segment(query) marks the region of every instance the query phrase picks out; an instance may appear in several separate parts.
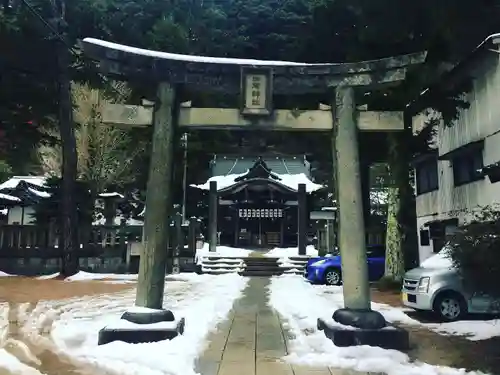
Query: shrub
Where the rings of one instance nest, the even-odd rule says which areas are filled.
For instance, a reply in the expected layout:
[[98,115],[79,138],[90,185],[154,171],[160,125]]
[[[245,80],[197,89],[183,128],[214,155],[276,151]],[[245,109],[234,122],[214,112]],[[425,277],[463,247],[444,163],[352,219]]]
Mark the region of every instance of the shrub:
[[459,229],[450,239],[449,248],[449,254],[452,261],[459,271],[463,279],[464,286],[469,290],[479,293],[488,295],[496,299],[500,299],[500,290],[498,283],[500,272],[500,211],[497,207],[491,206],[486,206],[473,213],[473,218]]

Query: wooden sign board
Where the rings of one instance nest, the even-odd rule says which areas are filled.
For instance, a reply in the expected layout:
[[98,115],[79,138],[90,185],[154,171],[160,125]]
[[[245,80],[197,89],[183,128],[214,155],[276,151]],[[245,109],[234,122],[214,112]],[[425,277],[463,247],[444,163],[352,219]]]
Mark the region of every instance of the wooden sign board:
[[272,81],[273,73],[271,68],[257,68],[241,67],[241,115],[251,115],[268,116],[272,114]]

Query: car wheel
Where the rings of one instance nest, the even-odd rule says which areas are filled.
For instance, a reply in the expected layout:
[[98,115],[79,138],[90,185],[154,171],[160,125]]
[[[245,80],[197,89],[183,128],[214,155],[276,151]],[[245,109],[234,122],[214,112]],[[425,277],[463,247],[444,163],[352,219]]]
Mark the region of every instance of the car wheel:
[[442,321],[451,322],[459,320],[467,314],[467,305],[462,295],[458,293],[454,292],[443,292],[436,297],[433,308],[435,313],[439,316]]
[[324,278],[325,284],[330,285],[340,285],[342,281],[341,274],[340,270],[335,268],[330,268],[325,271]]

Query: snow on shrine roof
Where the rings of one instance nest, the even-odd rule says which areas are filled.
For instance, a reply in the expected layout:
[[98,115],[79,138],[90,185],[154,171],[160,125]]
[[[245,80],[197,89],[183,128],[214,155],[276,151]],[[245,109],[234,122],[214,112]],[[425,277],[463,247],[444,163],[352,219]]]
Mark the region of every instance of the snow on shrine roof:
[[[264,155],[262,159],[273,173],[274,174],[298,174],[303,173],[310,177],[309,163],[305,160],[303,156],[286,156]],[[216,155],[211,164],[211,176],[215,176],[245,173],[256,163],[257,157],[248,157],[221,155],[222,156]]]
[[48,198],[52,195],[50,193],[37,190],[30,187],[29,186],[28,191],[42,198]]
[[[306,184],[306,192],[309,193],[316,191],[324,187],[323,185],[317,184],[311,181],[304,173],[296,174],[280,174],[272,173],[276,176],[281,180],[277,181],[273,181],[273,183],[280,184],[290,189],[298,191],[298,184]],[[191,186],[204,190],[209,190],[210,182],[215,180],[217,183],[217,189],[220,190],[226,189],[236,184],[235,179],[245,175],[249,172],[247,170],[245,173],[239,174],[231,174],[224,176],[215,176],[208,179],[204,184],[196,185],[192,184]]]
[[32,185],[35,185],[40,187],[44,187],[45,185],[46,177],[36,176],[15,176],[10,179],[0,184],[0,192],[1,190],[10,189],[14,189],[23,181],[24,181]]
[[258,60],[254,59],[245,59],[221,57],[217,57],[199,56],[179,54],[163,52],[145,49],[114,43],[93,38],[84,38],[82,42],[137,55],[146,56],[156,58],[189,62],[207,63],[216,64],[246,65],[261,66],[310,66],[333,65],[331,64],[315,64],[295,62],[285,61]]
[[21,200],[20,198],[13,196],[5,194],[0,193],[0,199],[16,202],[20,202]]
[[115,197],[124,198],[124,195],[121,194],[117,192],[109,192],[105,193],[101,193],[97,195],[100,197],[105,198]]

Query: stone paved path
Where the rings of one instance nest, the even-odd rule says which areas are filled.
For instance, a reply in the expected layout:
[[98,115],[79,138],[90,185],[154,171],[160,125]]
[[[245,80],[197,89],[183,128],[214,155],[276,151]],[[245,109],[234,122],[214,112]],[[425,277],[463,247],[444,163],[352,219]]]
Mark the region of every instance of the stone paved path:
[[287,354],[288,334],[282,327],[279,316],[268,304],[267,287],[269,283],[269,278],[261,277],[252,277],[241,298],[237,300],[230,315],[226,321],[219,325],[218,330],[210,335],[208,339],[210,343],[203,355],[198,359],[196,371],[204,375],[345,375],[353,373],[325,367],[315,368],[291,365],[281,362],[280,358]]

